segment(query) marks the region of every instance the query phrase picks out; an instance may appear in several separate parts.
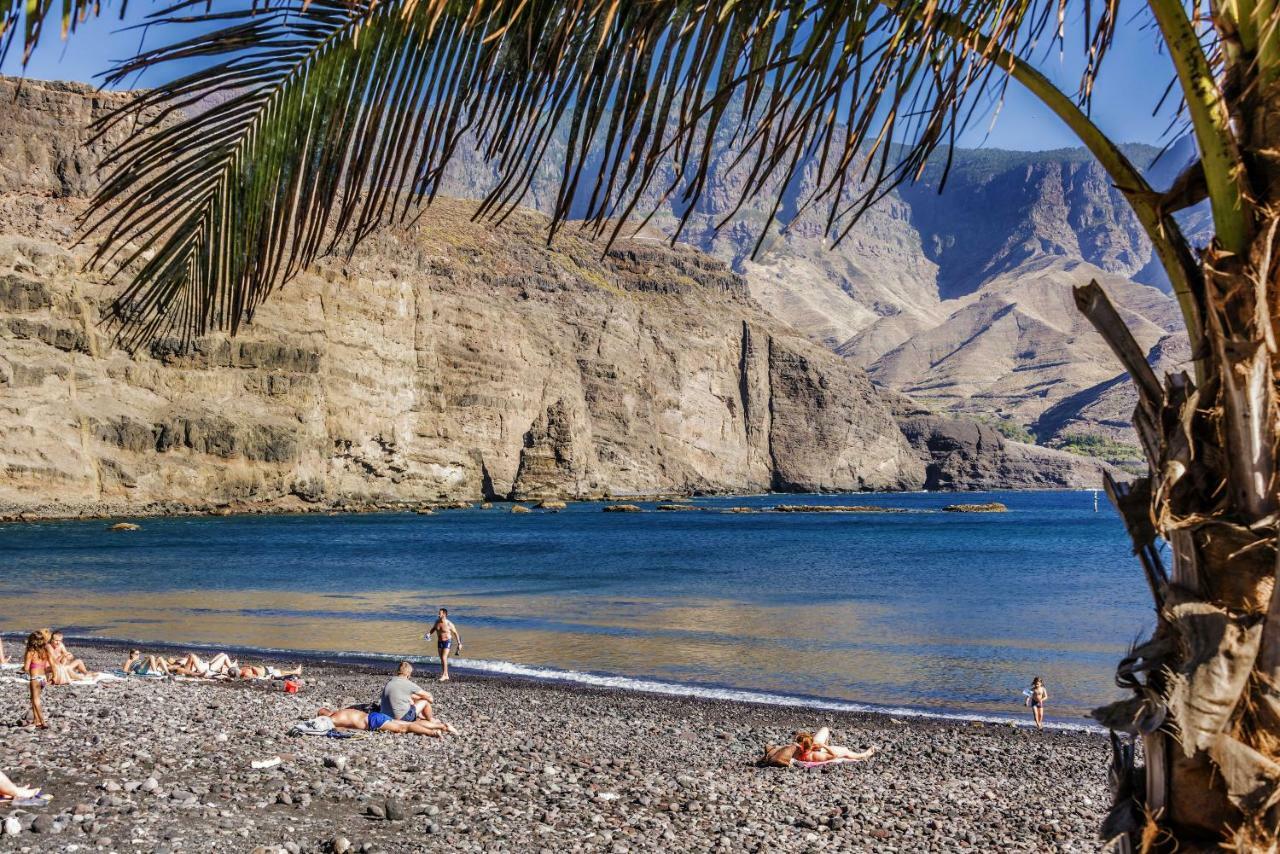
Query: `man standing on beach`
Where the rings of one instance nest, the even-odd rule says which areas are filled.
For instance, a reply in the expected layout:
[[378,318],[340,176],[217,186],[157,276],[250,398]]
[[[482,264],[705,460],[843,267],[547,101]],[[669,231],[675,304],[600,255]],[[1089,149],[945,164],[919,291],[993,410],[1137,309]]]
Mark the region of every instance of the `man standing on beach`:
[[449,681],[448,660],[451,651],[456,647],[456,651],[460,654],[462,649],[462,641],[456,627],[448,618],[448,612],[446,608],[440,608],[437,619],[427,637],[437,635],[437,647],[441,665],[441,674],[439,681]]

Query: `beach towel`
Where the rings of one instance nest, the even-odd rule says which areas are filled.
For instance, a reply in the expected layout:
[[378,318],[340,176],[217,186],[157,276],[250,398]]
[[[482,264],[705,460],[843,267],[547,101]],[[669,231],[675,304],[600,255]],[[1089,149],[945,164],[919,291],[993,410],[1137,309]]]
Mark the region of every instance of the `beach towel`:
[[37,792],[33,797],[3,801],[0,801],[0,803],[9,803],[15,806],[24,807],[45,807],[51,802],[53,795],[41,792]]
[[296,723],[287,733],[292,736],[311,735],[324,736],[335,730],[335,725],[331,718],[324,716],[320,716]]
[[21,669],[21,663],[17,662],[8,663],[0,664],[0,670],[17,670]]
[[100,672],[92,675],[73,680],[67,686],[91,686],[102,682],[117,681],[122,681],[125,677],[116,674],[112,672]]
[[810,769],[840,764],[854,763],[859,760],[855,760],[844,758],[834,758],[829,760],[819,761],[805,761],[796,759],[792,759],[792,763],[806,769]]

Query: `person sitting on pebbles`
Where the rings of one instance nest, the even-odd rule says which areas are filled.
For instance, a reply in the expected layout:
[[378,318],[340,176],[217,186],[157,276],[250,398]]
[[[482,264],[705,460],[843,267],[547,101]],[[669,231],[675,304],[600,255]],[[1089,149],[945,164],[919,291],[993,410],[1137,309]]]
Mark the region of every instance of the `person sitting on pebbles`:
[[78,679],[98,675],[88,670],[83,661],[72,655],[65,645],[62,632],[52,632],[49,648],[49,653],[53,666],[51,681],[55,684],[63,685],[68,684]]
[[317,717],[329,717],[335,726],[340,729],[379,731],[400,734],[409,733],[439,738],[445,734],[458,735],[456,728],[440,719],[411,721],[395,720],[380,712],[366,712],[360,707],[350,707],[334,711],[326,708],[318,709]]
[[433,720],[432,704],[434,700],[433,696],[411,680],[414,670],[410,661],[400,661],[396,674],[384,685],[379,702],[379,712],[395,720],[411,722],[417,720]]
[[122,669],[126,674],[145,677],[169,676],[170,669],[167,663],[163,658],[153,655],[143,656],[139,649],[130,649]]
[[829,744],[830,732],[829,728],[823,727],[815,735],[805,731],[796,731],[792,743],[779,746],[767,744],[760,764],[783,767],[789,766],[793,761],[812,763],[822,763],[834,761],[860,761],[868,758],[878,751],[874,746],[862,752],[856,752],[847,747]]

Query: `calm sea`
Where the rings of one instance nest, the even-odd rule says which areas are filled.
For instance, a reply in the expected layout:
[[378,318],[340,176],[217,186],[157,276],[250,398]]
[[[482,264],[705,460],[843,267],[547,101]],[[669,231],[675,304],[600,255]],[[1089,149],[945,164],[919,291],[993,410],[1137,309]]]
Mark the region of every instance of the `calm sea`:
[[[678,692],[698,692],[859,708],[863,706],[984,716],[1022,715],[1021,692],[1034,674],[1044,677],[1051,695],[1050,716],[1078,721],[1089,708],[1117,697],[1112,670],[1128,644],[1154,621],[1148,595],[1118,519],[1103,498],[1096,513],[1090,492],[699,498],[697,507],[770,506],[780,503],[874,504],[911,510],[902,514],[731,514],[700,512],[603,513],[599,504],[572,504],[566,512],[511,515],[506,508],[442,511],[430,516],[401,514],[154,519],[132,534],[110,533],[102,521],[0,526],[0,630],[13,634],[41,625],[62,626],[75,635],[262,649],[285,661],[289,651],[425,656],[432,652],[422,637],[438,605],[448,606],[466,642],[459,666]],[[1011,511],[1003,514],[943,514],[941,506],[958,501],[1004,501]]]

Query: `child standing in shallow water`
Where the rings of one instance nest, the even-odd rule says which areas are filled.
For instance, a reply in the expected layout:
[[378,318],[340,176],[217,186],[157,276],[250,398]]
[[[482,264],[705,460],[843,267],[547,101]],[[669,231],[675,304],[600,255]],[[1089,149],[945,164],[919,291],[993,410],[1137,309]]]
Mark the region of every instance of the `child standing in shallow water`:
[[1040,677],[1035,676],[1027,696],[1025,704],[1031,707],[1037,728],[1043,728],[1043,712],[1044,704],[1048,698],[1048,694]]

